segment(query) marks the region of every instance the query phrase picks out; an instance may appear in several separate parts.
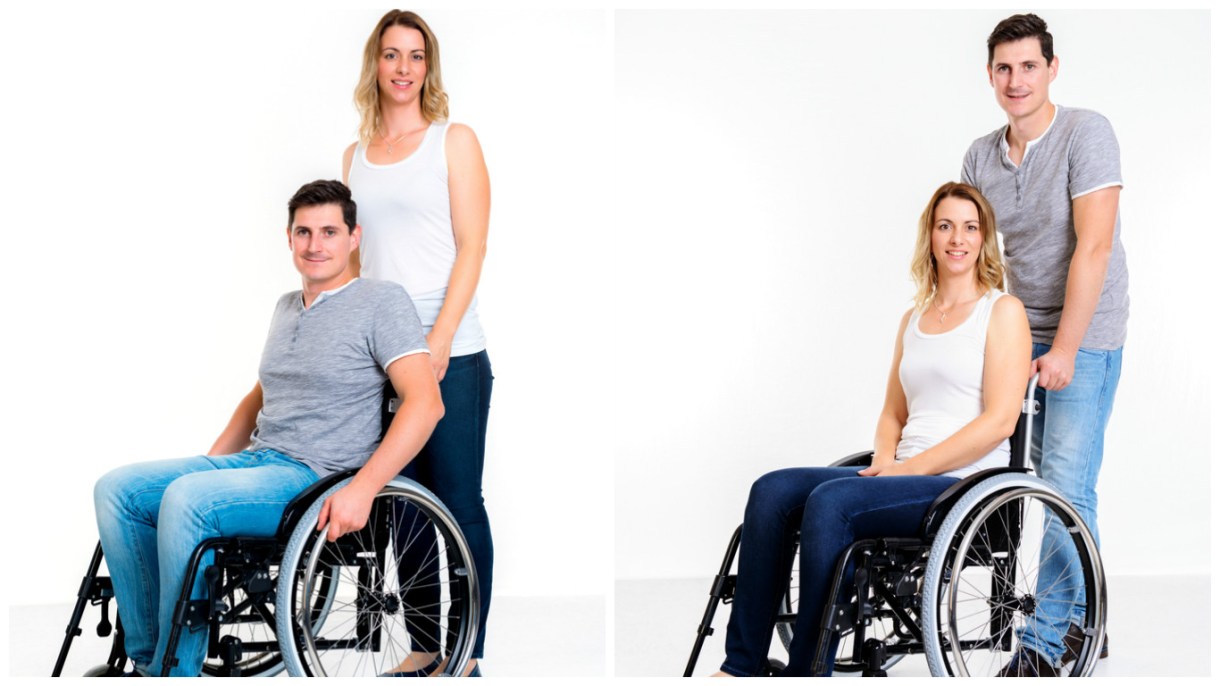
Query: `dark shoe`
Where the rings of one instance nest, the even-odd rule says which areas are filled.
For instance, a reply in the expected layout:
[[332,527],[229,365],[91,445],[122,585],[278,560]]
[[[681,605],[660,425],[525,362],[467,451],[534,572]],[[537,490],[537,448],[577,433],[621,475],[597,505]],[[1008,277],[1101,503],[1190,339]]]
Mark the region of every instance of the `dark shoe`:
[[1059,677],[1059,671],[1036,652],[1021,646],[1017,651],[1008,665],[997,673],[996,677]]
[[[1075,661],[1078,657],[1084,641],[1084,634],[1083,630],[1079,625],[1072,623],[1069,627],[1068,631],[1063,641],[1066,649],[1062,659],[1064,663]],[[1102,649],[1098,659],[1103,659],[1108,657],[1108,641],[1109,635],[1104,636]]]
[[482,677],[479,665],[477,664],[470,673],[465,676],[469,677]]
[[109,664],[104,664],[87,670],[82,676],[87,677],[144,677],[144,674],[134,669],[129,672],[124,672],[116,666]]

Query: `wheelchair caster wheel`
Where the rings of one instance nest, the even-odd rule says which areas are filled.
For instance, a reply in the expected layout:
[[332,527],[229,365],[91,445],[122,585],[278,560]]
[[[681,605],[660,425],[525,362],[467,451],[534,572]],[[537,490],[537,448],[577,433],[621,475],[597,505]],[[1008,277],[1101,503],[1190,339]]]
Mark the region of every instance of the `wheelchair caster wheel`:
[[866,665],[861,675],[863,677],[889,677],[884,667],[888,657],[885,644],[877,639],[871,638],[865,641],[864,647],[865,661]]
[[104,664],[91,668],[82,674],[83,677],[120,677],[123,673],[121,669],[111,664]]

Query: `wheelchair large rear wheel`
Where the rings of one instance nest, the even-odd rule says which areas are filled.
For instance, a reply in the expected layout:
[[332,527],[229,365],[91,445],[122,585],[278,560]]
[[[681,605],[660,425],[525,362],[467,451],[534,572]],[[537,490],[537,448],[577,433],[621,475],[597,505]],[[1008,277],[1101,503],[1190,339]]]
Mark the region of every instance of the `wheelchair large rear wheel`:
[[[1091,675],[1103,643],[1106,607],[1105,578],[1098,549],[1082,518],[1062,496],[1045,482],[1030,475],[1009,473],[986,479],[966,493],[948,514],[932,545],[921,598],[923,635],[930,671],[935,676],[993,676],[1007,666],[1024,641],[1062,642],[1062,635],[1049,636],[1066,631],[1073,604],[1083,608],[1082,628],[1085,635],[1080,658],[1063,666],[1064,676]],[[1040,574],[1043,559],[1059,559],[1066,571],[1052,579]]]
[[[471,656],[478,625],[478,585],[471,554],[454,518],[435,496],[413,481],[396,477],[375,498],[367,526],[332,543],[315,527],[323,501],[351,481],[342,481],[319,496],[293,532],[284,555],[277,590],[276,622],[286,667],[292,676],[373,676],[394,671],[413,649],[439,652],[440,669],[445,676],[457,676]],[[323,592],[335,594],[325,613],[303,611],[319,606],[317,595]],[[423,551],[422,566],[409,565],[407,550]]]

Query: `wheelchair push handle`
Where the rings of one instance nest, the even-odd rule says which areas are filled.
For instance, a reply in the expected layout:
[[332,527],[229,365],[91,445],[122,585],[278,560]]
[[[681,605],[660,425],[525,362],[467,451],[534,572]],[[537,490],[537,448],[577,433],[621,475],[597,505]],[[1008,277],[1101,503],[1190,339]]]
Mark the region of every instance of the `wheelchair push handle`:
[[1041,412],[1041,408],[1035,397],[1039,380],[1039,374],[1035,373],[1028,383],[1026,392],[1021,411],[1023,415],[1027,415],[1020,424],[1023,435],[1021,443],[1022,451],[1022,466],[1030,467],[1032,445],[1033,417]]
[[[1035,373],[1028,382],[1025,398],[1026,403],[1032,406],[1040,377],[1039,373],[1035,372]],[[1030,414],[1037,414],[1037,410],[1035,410]]]

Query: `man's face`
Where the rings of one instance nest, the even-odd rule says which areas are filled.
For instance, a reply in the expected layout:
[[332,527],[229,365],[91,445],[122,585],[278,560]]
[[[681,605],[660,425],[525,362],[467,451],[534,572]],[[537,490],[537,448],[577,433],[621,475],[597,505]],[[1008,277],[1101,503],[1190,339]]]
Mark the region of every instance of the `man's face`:
[[1039,40],[1035,37],[1028,37],[1023,39],[999,44],[995,46],[991,63],[988,67],[989,78],[994,90],[997,101],[1010,119],[1017,120],[1037,113],[1049,104],[1049,86],[1057,74],[1058,60],[1055,56],[1048,65],[1042,54]]
[[341,207],[335,203],[297,208],[292,224],[288,229],[289,244],[293,254],[294,265],[306,284],[324,290],[341,285],[345,279],[351,253],[359,247],[360,227],[356,226],[350,233],[344,221]]

